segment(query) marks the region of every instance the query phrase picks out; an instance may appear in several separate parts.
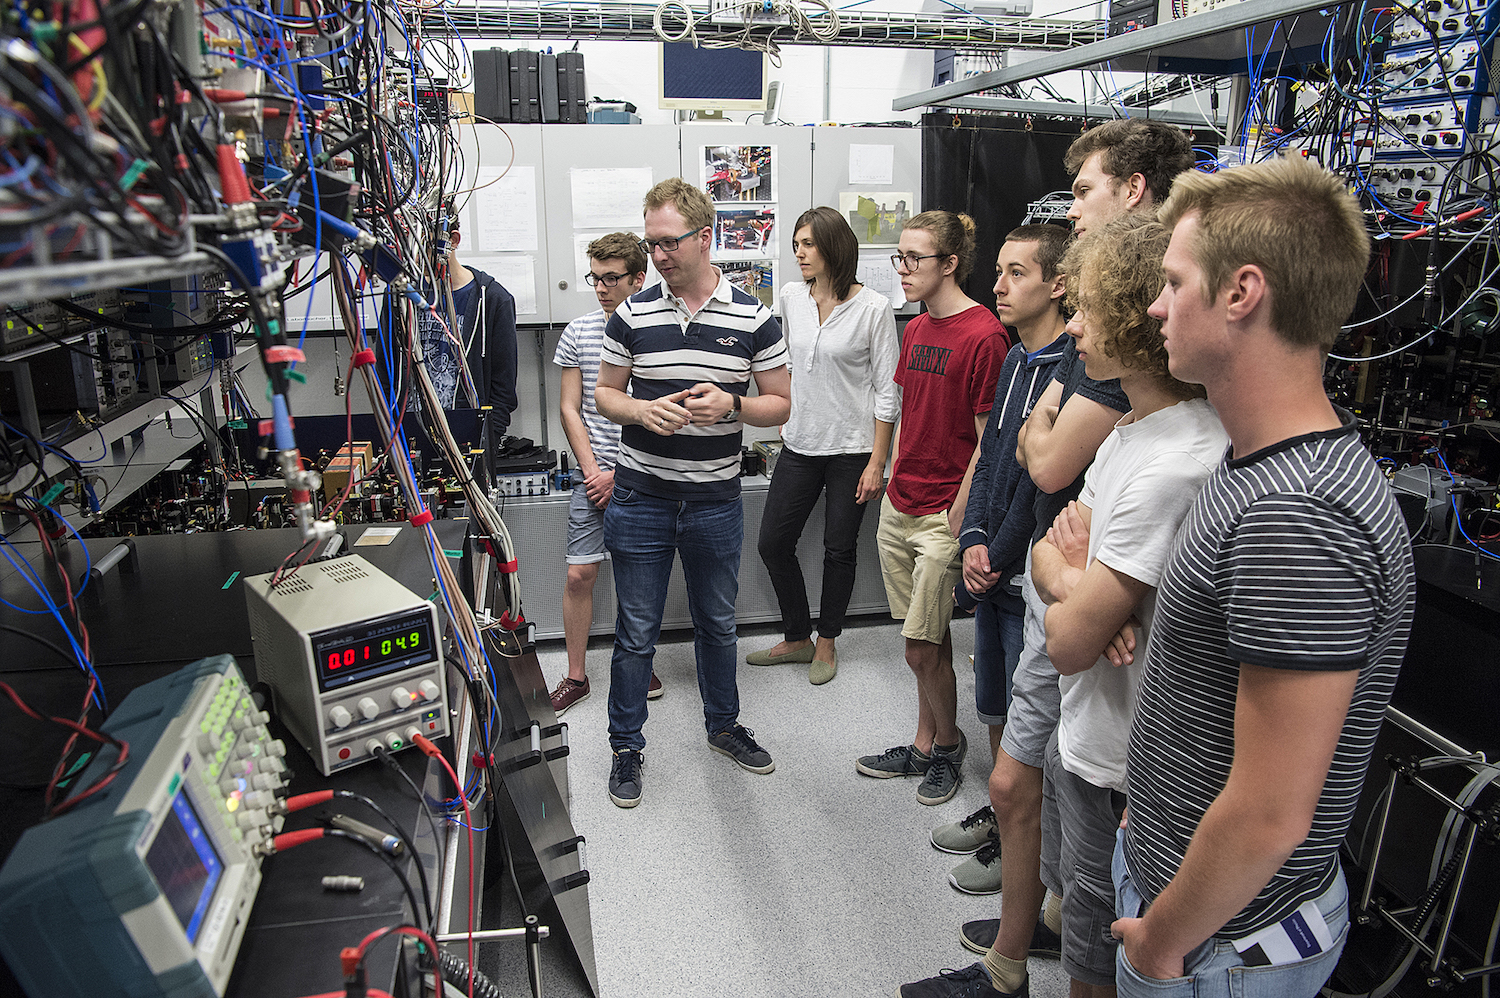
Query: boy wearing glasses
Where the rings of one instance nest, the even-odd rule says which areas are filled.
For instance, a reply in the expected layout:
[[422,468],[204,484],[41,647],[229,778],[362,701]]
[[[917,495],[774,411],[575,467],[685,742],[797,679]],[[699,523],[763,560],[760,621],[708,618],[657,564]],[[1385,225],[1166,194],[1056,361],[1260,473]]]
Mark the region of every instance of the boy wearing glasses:
[[[744,524],[739,477],[741,425],[774,426],[786,421],[790,411],[788,356],[779,324],[762,302],[735,288],[708,259],[716,213],[706,194],[679,177],[655,185],[645,198],[643,249],[664,281],[623,301],[606,324],[595,398],[598,411],[623,427],[612,495],[605,512],[605,543],[613,561],[618,609],[609,698],[610,741],[614,756],[609,781],[610,800],[622,808],[639,804],[647,695],[673,561],[680,554],[695,634],[695,650],[709,746],[752,773],[767,774],[776,768],[770,755],[738,720],[736,601]],[[759,394],[748,395],[752,377]]]
[[993,403],[997,380],[1010,342],[995,315],[965,295],[961,286],[972,265],[976,227],[970,216],[931,210],[907,220],[893,259],[907,301],[922,301],[928,310],[906,326],[895,380],[902,393],[893,469],[882,507],[877,539],[883,578],[893,618],[902,619],[905,659],[917,679],[917,729],[912,741],[856,760],[856,771],[875,778],[921,776],[916,798],[924,805],[939,805],[956,793],[967,745],[956,721],[957,699],[950,629],[954,588],[962,573],[957,537],[980,448],[978,444]]
[[[558,717],[591,693],[584,663],[593,611],[593,592],[605,553],[603,516],[614,484],[614,468],[620,440],[620,427],[598,412],[594,396],[606,323],[620,304],[643,287],[648,263],[634,233],[616,232],[595,239],[587,248],[591,272],[584,278],[595,292],[600,308],[569,323],[559,341],[553,361],[561,370],[560,419],[576,461],[569,513],[566,560],[569,569],[562,603],[569,672],[551,693],[551,703]],[[658,698],[664,690],[653,673],[647,698]]]

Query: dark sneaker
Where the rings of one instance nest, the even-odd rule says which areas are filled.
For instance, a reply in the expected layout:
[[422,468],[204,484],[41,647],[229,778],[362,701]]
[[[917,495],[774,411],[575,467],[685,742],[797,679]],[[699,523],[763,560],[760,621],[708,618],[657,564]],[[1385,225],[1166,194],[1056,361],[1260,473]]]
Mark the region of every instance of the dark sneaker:
[[950,885],[960,892],[973,895],[989,895],[1001,892],[1000,841],[996,838],[990,840],[973,855],[953,869],[949,875]]
[[614,753],[608,785],[610,799],[616,805],[623,808],[635,807],[641,800],[643,755],[639,750],[622,750]]
[[755,741],[752,731],[737,723],[729,728],[709,738],[708,743],[713,750],[730,757],[743,769],[759,774],[768,774],[775,770],[775,764],[768,752]]
[[990,804],[959,821],[940,826],[932,831],[930,838],[932,846],[942,852],[959,855],[973,854],[997,834],[996,818]]
[[894,746],[879,754],[861,757],[856,761],[856,768],[859,773],[876,778],[886,778],[925,775],[931,762],[931,757],[917,749],[914,745]]
[[1020,989],[1014,992],[1001,992],[996,989],[982,963],[976,963],[962,970],[943,969],[939,976],[910,984],[902,985],[899,991],[900,998],[1029,998],[1029,982],[1023,983]]
[[952,799],[961,781],[961,768],[966,751],[966,739],[962,732],[958,748],[948,753],[934,746],[930,763],[917,792],[918,802],[930,806],[942,804]]
[[580,683],[564,675],[550,695],[551,704],[556,715],[560,717],[572,706],[589,696],[591,691],[587,676]]
[[648,689],[647,698],[649,700],[657,699],[663,696],[664,692],[663,684],[653,671]]
[[[1000,923],[1000,919],[983,919],[962,923],[960,938],[963,947],[982,956],[988,952],[997,936]],[[1034,929],[1029,949],[1029,956],[1057,959],[1061,957],[1061,941],[1059,936],[1039,920]]]

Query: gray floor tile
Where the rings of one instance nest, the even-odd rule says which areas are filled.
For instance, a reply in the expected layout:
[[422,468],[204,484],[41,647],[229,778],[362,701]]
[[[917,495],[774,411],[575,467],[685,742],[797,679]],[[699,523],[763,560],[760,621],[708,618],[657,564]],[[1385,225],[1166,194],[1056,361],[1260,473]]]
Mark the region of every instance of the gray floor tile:
[[[972,621],[954,623],[960,720],[971,746],[958,795],[946,805],[928,808],[915,801],[916,779],[873,780],[855,773],[854,758],[909,740],[915,728],[915,689],[897,625],[876,618],[851,624],[839,641],[840,673],[829,685],[811,686],[804,665],[740,668],[741,718],[778,762],[773,775],[752,775],[707,748],[690,634],[666,634],[655,662],[666,696],[650,703],[642,804],[629,811],[612,806],[605,791],[610,757],[606,736],[610,641],[596,638],[587,667],[598,694],[569,711],[573,822],[589,843],[590,893],[601,993],[606,998],[662,998],[713,994],[851,996],[894,995],[900,984],[974,962],[958,942],[958,926],[967,919],[998,916],[999,897],[977,898],[956,893],[945,880],[957,858],[933,850],[927,839],[932,826],[960,818],[987,802],[988,734],[973,712]],[[1031,994],[1040,998],[1066,995],[1067,982],[1056,961],[1033,960]],[[563,645],[553,641],[537,651],[550,685],[567,670]],[[740,632],[740,656],[780,640],[771,627],[745,627]]]

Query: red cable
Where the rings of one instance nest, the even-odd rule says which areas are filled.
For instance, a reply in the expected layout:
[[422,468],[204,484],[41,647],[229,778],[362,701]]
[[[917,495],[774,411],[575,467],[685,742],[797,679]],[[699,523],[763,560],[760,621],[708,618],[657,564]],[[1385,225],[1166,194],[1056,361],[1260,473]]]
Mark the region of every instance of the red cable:
[[[401,925],[393,927],[384,927],[373,931],[364,938],[355,950],[357,961],[362,963],[368,947],[387,934],[395,934],[411,936],[425,943],[429,948],[433,964],[432,969],[435,995],[444,995],[437,945],[431,936],[417,927],[408,925]],[[471,963],[471,984],[473,971]]]
[[468,921],[468,951],[469,979],[468,998],[473,998],[475,979],[473,924],[474,898],[473,843],[473,821],[470,807],[463,785],[452,766],[437,747],[425,736],[418,734],[412,739],[421,752],[440,762],[454,783],[465,814],[468,845],[468,894],[466,902]]

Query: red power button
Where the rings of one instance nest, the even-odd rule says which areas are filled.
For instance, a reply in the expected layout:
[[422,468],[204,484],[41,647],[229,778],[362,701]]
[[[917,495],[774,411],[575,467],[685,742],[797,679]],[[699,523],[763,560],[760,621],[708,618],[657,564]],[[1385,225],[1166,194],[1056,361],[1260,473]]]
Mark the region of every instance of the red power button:
[[350,758],[351,754],[351,749],[346,746],[338,750],[338,758],[341,760],[346,760]]

